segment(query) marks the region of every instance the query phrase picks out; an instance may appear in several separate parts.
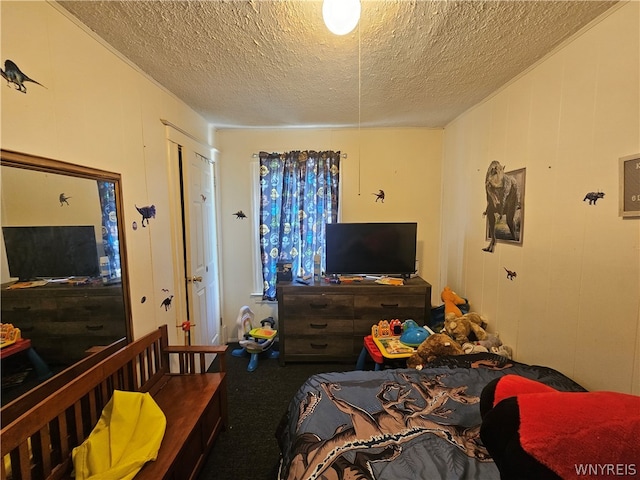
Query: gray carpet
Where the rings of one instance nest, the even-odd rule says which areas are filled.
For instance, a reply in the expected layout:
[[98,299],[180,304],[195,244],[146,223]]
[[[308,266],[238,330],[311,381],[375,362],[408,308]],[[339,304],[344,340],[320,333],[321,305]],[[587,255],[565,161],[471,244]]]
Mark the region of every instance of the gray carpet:
[[231,343],[226,357],[227,365],[229,416],[229,427],[220,434],[199,476],[199,480],[276,480],[279,461],[279,450],[275,435],[276,428],[292,397],[307,377],[316,373],[353,370],[356,363],[287,363],[285,367],[280,367],[276,359],[261,357],[254,372],[247,372],[249,357],[241,358],[231,356],[231,351],[239,345]]

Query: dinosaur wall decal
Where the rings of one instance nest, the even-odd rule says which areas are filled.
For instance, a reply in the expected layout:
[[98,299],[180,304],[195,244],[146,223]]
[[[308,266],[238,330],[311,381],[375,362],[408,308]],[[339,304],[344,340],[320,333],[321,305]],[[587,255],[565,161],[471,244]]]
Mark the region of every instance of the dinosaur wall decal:
[[380,199],[383,204],[385,199],[385,194],[384,190],[381,189],[377,192],[379,193],[374,193],[372,194],[376,196],[375,202],[377,203]]
[[8,85],[13,84],[15,85],[15,89],[25,94],[27,90],[23,82],[31,82],[46,88],[45,86],[35,80],[32,79],[22,72],[16,64],[12,60],[7,59],[4,63],[4,70],[0,69],[0,73],[4,79],[8,81]]

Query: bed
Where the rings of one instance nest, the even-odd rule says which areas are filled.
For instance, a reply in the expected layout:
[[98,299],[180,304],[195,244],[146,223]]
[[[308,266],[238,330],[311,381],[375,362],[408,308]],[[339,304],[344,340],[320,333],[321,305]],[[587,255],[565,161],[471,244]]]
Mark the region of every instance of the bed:
[[291,401],[278,427],[276,435],[281,451],[280,480],[329,480],[476,479],[480,480],[499,479],[501,475],[479,438],[481,420],[479,404],[481,391],[490,381],[507,374],[513,374],[539,381],[562,391],[585,391],[582,387],[557,371],[546,367],[526,365],[489,353],[438,358],[422,370],[404,369],[388,369],[380,371],[355,371],[318,374],[308,378]]

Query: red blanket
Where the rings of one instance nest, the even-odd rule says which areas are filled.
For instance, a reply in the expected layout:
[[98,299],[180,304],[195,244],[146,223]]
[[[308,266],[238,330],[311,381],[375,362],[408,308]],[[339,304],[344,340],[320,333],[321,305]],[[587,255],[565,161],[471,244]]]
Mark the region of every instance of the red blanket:
[[560,392],[540,383],[517,376],[507,375],[501,379],[496,387],[494,405],[504,398],[516,396],[520,414],[520,442],[524,450],[537,460],[555,472],[564,479],[589,477],[596,478],[622,476],[631,477],[640,476],[640,397],[612,392]]

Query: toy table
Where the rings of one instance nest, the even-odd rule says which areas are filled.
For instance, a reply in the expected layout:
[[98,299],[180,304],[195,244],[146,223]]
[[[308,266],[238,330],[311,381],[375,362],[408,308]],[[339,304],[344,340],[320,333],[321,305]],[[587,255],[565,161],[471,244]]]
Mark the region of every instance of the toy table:
[[400,342],[400,336],[393,336],[389,337],[372,337],[373,341],[384,358],[406,358],[410,356],[415,352],[415,348],[411,347]]
[[11,356],[27,349],[31,348],[31,341],[27,339],[19,339],[7,344],[0,349],[0,358],[2,359],[7,358]]
[[50,377],[52,373],[47,365],[32,347],[30,340],[22,338],[7,346],[0,349],[0,358],[5,359],[22,352],[26,352],[27,357],[35,369],[38,380],[43,380]]
[[415,349],[399,342],[399,336],[391,337],[373,337],[369,335],[364,338],[364,345],[357,362],[356,367],[357,370],[363,370],[367,354],[374,360],[375,364],[374,370],[381,370],[385,360],[385,358],[389,359],[406,358],[412,355]]

